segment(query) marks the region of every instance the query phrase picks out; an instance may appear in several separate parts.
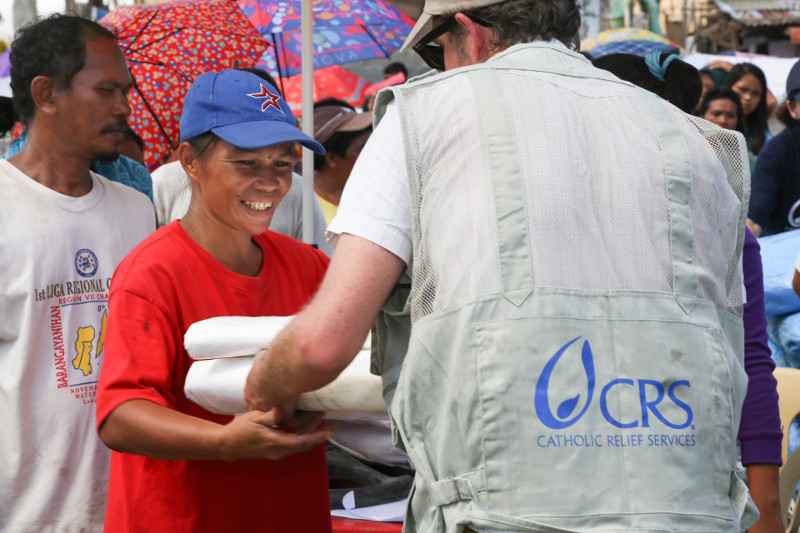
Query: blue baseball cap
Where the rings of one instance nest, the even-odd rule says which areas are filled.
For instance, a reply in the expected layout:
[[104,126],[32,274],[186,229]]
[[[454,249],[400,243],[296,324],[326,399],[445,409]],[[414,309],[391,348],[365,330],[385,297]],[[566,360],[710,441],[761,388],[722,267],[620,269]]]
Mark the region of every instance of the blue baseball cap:
[[320,144],[297,128],[295,119],[288,105],[275,88],[257,75],[239,70],[226,70],[218,73],[205,73],[196,78],[186,95],[180,122],[180,142],[210,131],[234,146],[245,149],[255,149],[287,142],[298,143],[321,155],[326,151]]

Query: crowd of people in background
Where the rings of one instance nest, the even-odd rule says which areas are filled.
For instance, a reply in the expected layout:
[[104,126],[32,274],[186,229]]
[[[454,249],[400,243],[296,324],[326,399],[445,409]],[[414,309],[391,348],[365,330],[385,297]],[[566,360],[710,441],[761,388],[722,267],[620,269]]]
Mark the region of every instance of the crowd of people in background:
[[[436,157],[453,157],[451,152],[381,152],[379,147],[414,145],[402,137],[398,107],[385,96],[369,98],[360,111],[341,99],[315,102],[313,138],[302,133],[270,74],[250,67],[200,75],[185,98],[179,149],[151,173],[144,167],[145,142],[128,124],[131,78],[113,34],[94,22],[58,14],[20,30],[11,50],[13,99],[0,98],[0,132],[17,131],[0,162],[0,221],[4,253],[0,259],[5,280],[0,287],[0,421],[5,429],[0,440],[0,530],[9,531],[195,531],[258,531],[266,520],[276,521],[273,531],[330,531],[324,450],[334,431],[319,415],[290,416],[291,396],[308,384],[300,370],[288,372],[299,384],[284,395],[255,400],[254,410],[240,417],[212,415],[186,399],[182,386],[191,362],[183,347],[183,334],[192,323],[215,316],[293,315],[306,308],[293,338],[287,332],[280,353],[299,354],[305,342],[324,345],[326,339],[301,340],[312,324],[343,341],[327,338],[329,346],[360,346],[373,321],[409,315],[412,221],[391,213],[395,198],[368,180],[385,167],[396,174],[405,212],[428,205],[410,205],[406,168],[425,168],[448,183]],[[756,238],[800,228],[800,60],[787,75],[785,101],[777,102],[756,64],[714,62],[698,70],[671,53],[611,54],[590,61],[569,50],[570,74],[603,90],[621,80],[662,98],[683,113],[656,115],[692,144],[726,129],[742,135],[725,137],[731,147],[741,137],[747,150],[735,170],[749,173],[751,186],[742,253],[744,371],[749,379],[737,435],[751,493],[761,517],[751,531],[783,532],[777,488],[781,434],[763,304],[762,263]],[[439,12],[430,20],[462,27],[475,47],[439,59],[449,67],[484,63],[499,49],[484,36],[491,25],[475,14],[445,20]],[[302,244],[302,182],[295,144],[314,150],[314,237],[313,247]],[[512,68],[515,54],[552,63],[571,46],[574,37],[568,30],[542,37],[538,43],[505,56]],[[419,496],[431,497],[433,481],[417,479],[417,522],[438,531],[445,518],[424,512]],[[423,94],[447,106],[447,76],[429,92],[394,92],[393,97],[410,106]],[[243,86],[265,89],[277,104],[244,108],[236,91]],[[356,273],[383,298],[346,293],[346,277]],[[516,83],[501,77],[487,81],[476,74],[469,78],[481,94]],[[459,507],[468,497],[458,496],[459,516],[471,516],[478,531],[491,531],[492,515],[476,517]],[[419,448],[413,414],[404,413],[403,437]],[[337,262],[325,234],[327,226],[350,256]],[[405,83],[409,74],[401,63],[390,64],[383,77]],[[319,373],[327,378],[348,359],[336,352]],[[363,266],[378,265],[393,279],[376,281]],[[320,318],[332,315],[353,318],[353,327]],[[460,143],[416,116],[419,132],[431,128],[444,137]],[[502,19],[487,0],[474,7]],[[369,220],[378,220],[386,234],[374,236]],[[775,116],[785,129],[770,131],[769,117]],[[432,455],[424,461],[447,463],[447,457]],[[630,92],[653,109],[644,92]],[[481,133],[508,141],[507,132]],[[395,298],[400,305],[390,311],[383,304]],[[79,374],[93,385],[84,386],[71,377]],[[249,387],[247,399],[258,398],[256,386]],[[260,504],[265,497],[271,501],[267,516]],[[290,433],[275,428],[279,423],[294,427]],[[372,134],[377,119],[388,125]],[[432,287],[424,298],[442,297]],[[430,215],[440,229],[448,222]],[[574,23],[571,7],[562,19]],[[413,249],[426,239],[416,234]]]

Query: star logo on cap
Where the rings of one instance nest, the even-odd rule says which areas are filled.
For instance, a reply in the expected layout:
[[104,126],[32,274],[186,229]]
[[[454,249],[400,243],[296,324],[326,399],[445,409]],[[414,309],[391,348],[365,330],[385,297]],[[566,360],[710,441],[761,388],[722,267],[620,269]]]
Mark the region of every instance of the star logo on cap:
[[280,112],[285,114],[281,108],[278,102],[280,98],[280,95],[270,93],[268,89],[262,84],[260,84],[260,92],[248,94],[246,95],[255,98],[264,98],[265,100],[262,104],[261,108],[262,112],[271,106],[275,107]]

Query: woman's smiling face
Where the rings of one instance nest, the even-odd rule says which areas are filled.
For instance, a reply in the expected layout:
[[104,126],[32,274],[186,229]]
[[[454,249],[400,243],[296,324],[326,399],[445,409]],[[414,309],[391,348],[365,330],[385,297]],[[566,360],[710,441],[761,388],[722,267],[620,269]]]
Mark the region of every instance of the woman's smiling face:
[[186,171],[193,173],[196,180],[196,186],[194,194],[198,194],[203,216],[209,217],[216,223],[236,231],[246,232],[251,235],[261,234],[268,229],[276,208],[291,187],[294,152],[293,144],[289,142],[257,149],[242,149],[232,145],[221,139],[216,139],[196,161],[192,169]]

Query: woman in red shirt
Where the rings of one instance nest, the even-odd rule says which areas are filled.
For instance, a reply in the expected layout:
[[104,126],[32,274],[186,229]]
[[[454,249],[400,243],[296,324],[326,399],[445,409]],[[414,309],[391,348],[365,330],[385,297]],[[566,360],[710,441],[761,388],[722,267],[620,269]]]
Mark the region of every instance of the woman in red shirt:
[[186,96],[181,123],[180,160],[191,180],[192,198],[187,215],[152,234],[126,257],[115,274],[109,302],[110,310],[97,403],[98,430],[103,441],[113,450],[105,530],[116,532],[304,532],[331,531],[323,441],[331,438],[331,429],[321,425],[320,415],[301,418],[295,433],[275,427],[282,415],[277,408],[269,412],[254,411],[234,417],[213,414],[186,399],[183,388],[191,360],[183,348],[183,334],[193,322],[217,316],[284,316],[296,313],[317,289],[329,261],[321,252],[288,237],[267,231],[276,207],[290,187],[295,142],[324,153],[323,147],[297,129],[289,107],[273,87],[251,73],[232,70],[200,75]]

